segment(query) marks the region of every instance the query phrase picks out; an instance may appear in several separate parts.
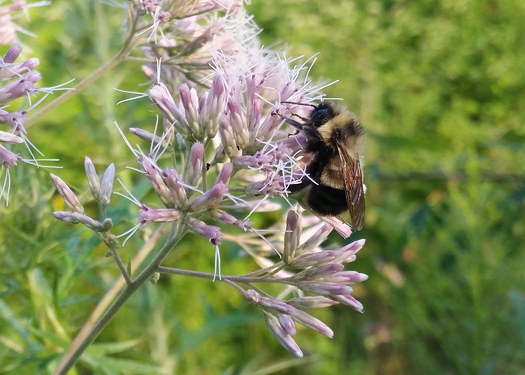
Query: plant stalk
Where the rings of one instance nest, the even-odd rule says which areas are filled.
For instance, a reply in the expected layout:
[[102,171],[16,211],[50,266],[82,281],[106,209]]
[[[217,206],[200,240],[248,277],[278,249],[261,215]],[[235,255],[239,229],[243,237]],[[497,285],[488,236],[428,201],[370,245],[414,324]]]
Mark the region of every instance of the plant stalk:
[[182,224],[185,220],[181,220],[175,233],[164,245],[152,261],[139,275],[131,284],[127,286],[104,314],[95,324],[91,330],[73,352],[63,366],[55,372],[58,375],[66,375],[71,369],[80,357],[89,346],[109,323],[126,302],[140,286],[146,282],[157,269],[166,257],[183,236],[185,232]]

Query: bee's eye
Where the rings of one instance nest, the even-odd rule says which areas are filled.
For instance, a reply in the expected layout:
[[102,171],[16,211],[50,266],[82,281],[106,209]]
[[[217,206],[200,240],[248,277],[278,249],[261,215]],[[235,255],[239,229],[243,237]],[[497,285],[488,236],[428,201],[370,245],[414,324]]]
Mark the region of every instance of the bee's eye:
[[324,109],[319,109],[315,110],[311,117],[311,120],[314,126],[318,127],[326,123],[330,119],[331,115],[331,111],[327,108],[322,108]]

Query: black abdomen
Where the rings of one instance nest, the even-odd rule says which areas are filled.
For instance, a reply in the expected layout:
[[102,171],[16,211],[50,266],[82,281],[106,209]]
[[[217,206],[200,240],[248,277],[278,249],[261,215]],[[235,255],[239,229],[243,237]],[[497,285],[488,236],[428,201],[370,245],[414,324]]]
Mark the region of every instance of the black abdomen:
[[308,204],[315,213],[325,216],[337,216],[348,210],[345,193],[344,191],[323,185],[316,185],[312,184],[308,195],[306,198]]

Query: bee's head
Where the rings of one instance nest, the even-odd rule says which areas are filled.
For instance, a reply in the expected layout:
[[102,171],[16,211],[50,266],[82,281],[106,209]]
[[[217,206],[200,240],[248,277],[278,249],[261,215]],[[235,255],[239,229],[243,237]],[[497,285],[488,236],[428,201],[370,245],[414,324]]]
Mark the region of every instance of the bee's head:
[[323,102],[316,107],[312,110],[310,116],[310,121],[315,128],[319,127],[327,123],[330,119],[334,117],[334,109],[330,102]]

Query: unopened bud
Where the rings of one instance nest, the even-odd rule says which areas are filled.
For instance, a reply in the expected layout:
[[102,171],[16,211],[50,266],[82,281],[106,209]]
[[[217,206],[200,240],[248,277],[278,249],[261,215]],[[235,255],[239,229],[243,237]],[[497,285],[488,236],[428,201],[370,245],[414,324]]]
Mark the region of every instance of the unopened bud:
[[100,199],[100,204],[105,207],[109,205],[112,192],[113,188],[113,184],[115,175],[115,167],[112,162],[108,167],[104,173],[102,180],[101,192]]
[[73,224],[77,224],[81,222],[79,220],[76,216],[74,212],[66,211],[57,211],[52,213],[54,215],[56,219],[69,223]]
[[216,73],[210,89],[210,91],[205,104],[206,111],[201,117],[201,121],[206,130],[208,138],[214,138],[218,130],[219,123],[219,119],[223,110],[226,94],[226,89],[223,77],[217,73]]
[[221,183],[227,186],[232,175],[233,170],[233,166],[232,163],[225,163],[223,166],[216,179],[215,184]]
[[318,279],[319,280],[325,281],[338,282],[331,279],[327,280],[336,273],[340,273],[344,269],[344,265],[337,263],[330,263],[332,264],[327,264],[316,267],[311,268],[305,271],[304,272],[304,278],[307,280],[314,280]]
[[259,308],[265,311],[278,314],[282,314],[291,315],[295,313],[295,308],[280,300],[272,298],[262,296],[254,290],[250,289],[250,290],[245,291],[244,295],[247,300],[255,305]]
[[16,60],[20,55],[22,51],[22,47],[17,43],[14,43],[9,49],[4,56],[2,60],[5,63],[9,64],[15,62]]
[[338,302],[323,296],[310,296],[306,297],[298,297],[285,301],[290,305],[296,308],[301,310],[315,308],[323,308],[332,306],[338,304]]
[[324,282],[317,282],[307,281],[306,282],[302,282],[299,286],[302,290],[311,292],[323,295],[342,295],[351,294],[354,290],[349,286],[336,283]]
[[185,119],[189,127],[190,131],[194,136],[200,134],[200,130],[198,120],[198,115],[199,101],[196,90],[193,88],[189,89],[189,88],[186,84],[182,84],[179,89],[180,100],[183,107],[185,111]]
[[94,199],[98,201],[100,200],[101,191],[100,186],[100,182],[93,163],[91,159],[86,156],[85,159],[85,168],[88,184],[91,192]]
[[208,240],[214,246],[218,245],[222,242],[223,236],[222,232],[221,232],[220,228],[213,226],[207,224],[199,220],[190,218],[186,222],[188,226],[193,232],[202,236]]
[[64,181],[54,174],[50,174],[50,175],[57,190],[63,199],[66,204],[72,211],[77,212],[82,214],[84,213],[84,209],[77,196],[73,192],[65,183]]
[[224,224],[237,226],[245,230],[250,229],[252,228],[253,224],[252,222],[245,220],[238,220],[237,218],[230,214],[224,211],[220,210],[215,210],[211,212],[212,217],[216,220]]
[[219,133],[223,149],[225,154],[231,159],[235,157],[240,155],[240,151],[241,147],[237,145],[234,134],[232,128],[225,118],[221,118],[219,125]]
[[146,206],[142,205],[139,212],[139,216],[138,220],[140,224],[145,224],[149,222],[170,222],[179,220],[181,216],[180,211],[173,209],[153,209]]
[[365,243],[365,239],[360,239],[349,244],[340,249],[341,250],[336,251],[337,255],[337,257],[335,261],[343,263],[347,263],[351,262],[355,260],[355,254],[363,247]]
[[3,168],[8,169],[13,166],[16,166],[18,161],[22,160],[22,158],[18,155],[9,150],[0,144],[0,164]]
[[147,142],[152,142],[155,144],[157,144],[161,142],[161,137],[158,136],[143,129],[139,128],[129,128],[129,131],[141,139]]
[[291,353],[298,357],[303,357],[303,353],[297,344],[293,339],[290,334],[288,334],[282,326],[279,321],[274,315],[265,312],[265,320],[268,327],[270,331],[273,335],[283,347]]
[[154,272],[150,278],[150,282],[154,285],[159,281],[160,277],[160,273],[158,272]]
[[190,165],[188,179],[188,184],[192,186],[197,186],[200,180],[204,161],[204,146],[201,142],[197,142],[192,145],[191,149],[190,160]]
[[286,231],[284,237],[284,244],[283,259],[285,263],[289,263],[290,261],[294,259],[296,249],[299,243],[300,236],[301,232],[300,227],[300,217],[296,210],[290,210],[287,216],[286,227]]
[[170,190],[171,195],[175,204],[177,208],[182,209],[186,209],[188,205],[188,200],[187,196],[186,191],[182,184],[182,178],[175,169],[170,168],[165,171],[163,175],[167,182]]
[[145,176],[149,179],[151,183],[153,188],[165,206],[172,207],[172,202],[170,192],[163,179],[160,173],[156,164],[155,160],[149,157],[141,157],[137,159],[140,164]]
[[12,144],[20,144],[24,142],[23,138],[20,137],[12,133],[3,131],[0,131],[0,142]]
[[278,314],[278,318],[280,323],[281,323],[282,328],[289,334],[293,336],[296,332],[296,328],[292,318],[288,315],[282,314]]
[[338,257],[337,251],[330,251],[322,251],[304,254],[294,259],[290,264],[291,266],[299,268],[307,268],[313,266],[318,266],[329,263],[333,263]]
[[313,235],[300,246],[298,248],[296,254],[297,255],[309,253],[318,247],[321,243],[325,241],[325,240],[332,231],[333,227],[327,224],[322,227]]
[[334,337],[333,336],[333,332],[328,326],[318,319],[301,310],[296,310],[295,313],[290,317],[294,320],[309,328],[310,328],[330,338]]
[[191,202],[190,206],[192,211],[197,212],[209,208],[214,208],[218,206],[224,196],[228,192],[228,188],[222,183],[217,183],[219,184],[214,185],[211,189],[207,191],[202,195],[196,198]]
[[353,296],[349,295],[335,295],[330,297],[342,304],[349,306],[355,310],[361,313],[365,312],[364,311],[364,308],[362,304],[356,299]]

